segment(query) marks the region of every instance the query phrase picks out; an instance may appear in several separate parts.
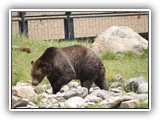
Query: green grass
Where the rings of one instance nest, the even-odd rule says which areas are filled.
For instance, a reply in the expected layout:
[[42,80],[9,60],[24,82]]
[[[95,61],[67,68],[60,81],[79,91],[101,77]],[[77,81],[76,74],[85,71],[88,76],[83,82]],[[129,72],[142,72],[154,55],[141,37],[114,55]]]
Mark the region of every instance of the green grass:
[[139,102],[141,103],[136,104],[135,107],[136,108],[149,108],[148,103],[141,101]]
[[[70,41],[60,41],[62,42],[54,41],[49,41],[33,40],[29,40],[25,37],[22,35],[17,34],[17,35],[12,37],[12,45],[24,47],[28,47],[32,49],[32,51],[29,55],[28,53],[15,50],[12,50],[12,85],[14,85],[18,82],[24,82],[31,83],[31,77],[30,73],[31,69],[31,62],[32,60],[36,60],[44,51],[47,48],[51,46],[61,47],[74,45],[76,44],[80,44],[89,47],[91,47],[91,43],[87,41],[86,42]],[[113,82],[115,80],[114,77],[115,74],[120,74],[122,75],[124,80],[135,77],[144,76],[145,79],[148,80],[148,50],[146,50],[143,55],[139,56],[135,56],[129,53],[123,54],[115,54],[110,52],[104,53],[106,54],[101,55],[103,63],[104,63],[106,70],[106,77],[109,82]],[[45,79],[42,83],[47,83],[49,82]]]
[[145,50],[143,55],[139,56],[136,56],[130,53],[120,54],[116,54],[109,52],[107,52],[101,56],[106,69],[106,77],[109,82],[114,82],[116,79],[114,77],[115,74],[119,74],[123,76],[123,79],[124,81],[129,79],[130,78],[142,76],[147,80],[148,80],[148,50]]

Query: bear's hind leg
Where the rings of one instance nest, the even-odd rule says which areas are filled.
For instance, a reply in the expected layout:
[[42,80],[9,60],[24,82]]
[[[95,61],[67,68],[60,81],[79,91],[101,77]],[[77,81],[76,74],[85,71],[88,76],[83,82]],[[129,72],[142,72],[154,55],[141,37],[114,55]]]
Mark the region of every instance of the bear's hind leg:
[[93,83],[93,81],[92,80],[82,79],[83,80],[79,80],[81,81],[81,85],[82,87],[86,87],[88,90],[88,94],[89,92],[89,91]]
[[99,78],[95,81],[95,84],[101,89],[107,90],[108,92],[109,88],[107,81],[106,82],[105,77],[101,77]]

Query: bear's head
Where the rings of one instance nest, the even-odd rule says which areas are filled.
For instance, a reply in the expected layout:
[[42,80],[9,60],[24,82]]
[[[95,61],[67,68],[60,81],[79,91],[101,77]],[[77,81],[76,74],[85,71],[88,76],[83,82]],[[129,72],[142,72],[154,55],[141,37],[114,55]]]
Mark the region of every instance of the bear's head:
[[40,82],[41,84],[41,82],[44,78],[44,77],[49,75],[51,73],[52,69],[52,67],[49,63],[41,61],[42,60],[37,60],[34,62],[35,61],[31,61],[32,68],[31,71],[32,81],[32,85],[37,86]]

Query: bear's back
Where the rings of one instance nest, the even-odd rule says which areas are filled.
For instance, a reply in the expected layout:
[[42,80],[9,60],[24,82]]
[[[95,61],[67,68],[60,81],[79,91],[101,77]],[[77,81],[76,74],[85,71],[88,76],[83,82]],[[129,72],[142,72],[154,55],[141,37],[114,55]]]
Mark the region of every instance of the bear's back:
[[81,45],[75,45],[73,46],[72,46],[61,48],[66,57],[72,62],[77,63],[75,62],[80,62],[89,57],[94,57],[95,58],[99,56],[95,54],[97,53],[93,53],[95,52],[91,50],[91,49]]

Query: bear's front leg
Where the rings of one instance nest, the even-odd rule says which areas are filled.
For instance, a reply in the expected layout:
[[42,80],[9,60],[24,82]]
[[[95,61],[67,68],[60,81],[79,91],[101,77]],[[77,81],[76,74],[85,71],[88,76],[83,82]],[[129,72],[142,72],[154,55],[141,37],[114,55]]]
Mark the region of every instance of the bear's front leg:
[[61,89],[61,86],[60,86],[56,83],[57,79],[55,78],[48,78],[49,81],[52,88],[52,93],[55,94]]
[[52,89],[52,93],[55,94],[60,91],[61,87],[63,86],[57,83],[54,83]]
[[61,78],[59,79],[54,83],[53,84],[52,91],[53,89],[53,94],[55,94],[60,91],[61,87],[64,85],[68,84],[72,79],[72,78],[64,76],[61,76],[63,77],[59,77]]

